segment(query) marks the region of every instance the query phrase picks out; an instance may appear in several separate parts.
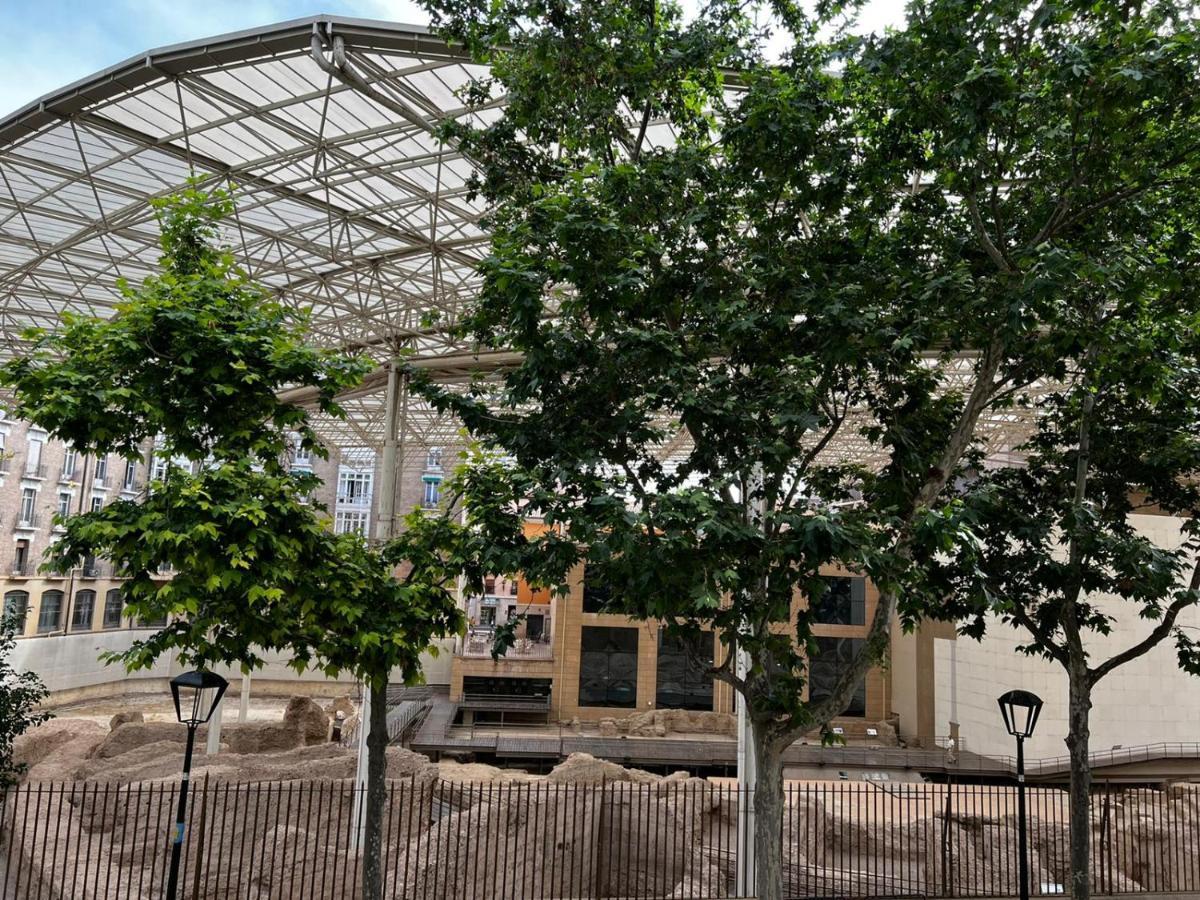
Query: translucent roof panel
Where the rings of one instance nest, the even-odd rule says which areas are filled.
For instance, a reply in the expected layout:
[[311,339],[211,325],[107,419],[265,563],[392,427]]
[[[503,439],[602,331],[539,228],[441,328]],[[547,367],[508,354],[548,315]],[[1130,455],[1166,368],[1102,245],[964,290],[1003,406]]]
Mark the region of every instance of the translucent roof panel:
[[[237,210],[224,235],[248,271],[287,302],[311,313],[314,343],[365,350],[383,362],[397,346],[412,347],[420,357],[464,356],[444,328],[423,327],[433,310],[448,324],[474,291],[474,269],[489,239],[478,223],[483,209],[465,197],[471,165],[435,136],[443,121],[467,115],[456,92],[480,71],[422,27],[321,16],[151,51],[44,98],[0,121],[0,327],[6,356],[22,352],[21,332],[30,325],[54,326],[64,311],[107,315],[117,299],[117,278],[138,282],[154,270],[159,251],[149,200],[178,190],[191,175],[233,191]],[[377,381],[348,402],[353,421],[322,424],[331,440],[344,446],[376,445],[382,439],[382,386]],[[451,441],[458,427],[413,403],[406,420],[410,438],[422,444]],[[340,60],[333,57],[335,38],[345,49]]]
[[[384,363],[398,347],[408,347],[421,364],[447,383],[465,382],[471,372],[512,363],[502,347],[479,358],[447,332],[477,288],[476,265],[487,250],[488,236],[479,223],[484,210],[466,194],[472,164],[436,137],[442,123],[470,116],[477,125],[499,114],[499,105],[467,112],[458,91],[483,71],[423,27],[320,16],[150,51],[56,92],[0,120],[0,355],[22,353],[21,333],[31,325],[54,327],[64,312],[108,315],[117,299],[116,280],[140,281],[156,269],[158,233],[148,201],[179,190],[191,176],[232,190],[237,209],[224,234],[249,273],[288,303],[311,314],[314,343],[363,350]],[[328,440],[342,447],[378,447],[384,435],[383,376],[378,370],[346,400],[349,421],[320,423]],[[412,400],[404,409],[406,452],[458,441],[458,424]],[[1010,417],[985,422],[986,443],[1002,453],[1027,425]],[[970,383],[971,363],[963,359],[946,371],[948,384]],[[878,451],[851,437],[835,450],[860,459]],[[667,145],[673,138],[668,125],[651,123],[651,140]],[[688,445],[684,434],[663,452],[676,452]]]

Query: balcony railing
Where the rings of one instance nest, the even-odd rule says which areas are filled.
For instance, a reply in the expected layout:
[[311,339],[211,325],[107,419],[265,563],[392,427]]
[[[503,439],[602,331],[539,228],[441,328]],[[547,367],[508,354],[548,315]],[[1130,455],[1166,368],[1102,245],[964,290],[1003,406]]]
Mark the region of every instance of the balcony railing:
[[12,467],[12,457],[5,455],[0,457],[0,474],[6,474],[10,472]]
[[24,468],[23,477],[43,479],[46,477],[47,467],[45,463],[41,462],[32,465],[27,462]]
[[[552,645],[538,640],[519,638],[499,660],[504,661],[537,661],[552,660],[554,657]],[[475,631],[462,640],[458,654],[461,658],[478,659],[490,659],[493,645],[493,635],[486,631]]]
[[14,561],[10,568],[10,575],[18,577],[30,577],[33,573],[33,567],[31,563],[27,561]]
[[81,477],[81,469],[77,466],[71,470],[63,469],[60,474],[59,481],[65,483],[78,482]]
[[106,473],[102,473],[100,474],[94,474],[92,485],[96,488],[109,488],[109,480],[110,476]]
[[96,561],[86,561],[81,568],[81,576],[85,578],[98,578],[102,576],[102,565]]
[[16,524],[16,528],[21,529],[35,529],[39,527],[40,521],[40,517],[36,511],[28,515],[18,515]]

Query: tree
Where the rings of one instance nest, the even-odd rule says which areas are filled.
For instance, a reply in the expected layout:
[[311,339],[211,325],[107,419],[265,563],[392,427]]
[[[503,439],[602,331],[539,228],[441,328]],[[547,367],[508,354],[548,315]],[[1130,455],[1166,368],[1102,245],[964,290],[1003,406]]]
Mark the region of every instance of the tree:
[[[727,651],[712,673],[742,694],[752,723],[760,782],[755,796],[758,896],[781,897],[781,753],[799,734],[827,726],[886,647],[893,614],[910,623],[947,605],[933,561],[973,537],[959,499],[946,488],[980,462],[980,420],[1066,370],[1078,313],[1118,273],[1146,297],[1161,285],[1166,268],[1140,250],[1195,194],[1197,96],[1194,27],[1182,4],[1032,4],[998,0],[914,2],[905,29],[862,39],[840,30],[830,3],[811,16],[784,0],[769,4],[791,44],[781,64],[764,62],[763,37],[741,2],[711,2],[687,23],[673,3],[427,0],[437,25],[489,70],[465,92],[470,103],[506,98],[502,115],[451,123],[443,135],[477,164],[474,187],[491,205],[492,252],[483,262],[481,292],[462,329],[482,345],[520,350],[523,361],[495,384],[458,394],[418,384],[437,406],[458,413],[476,438],[509,453],[529,476],[528,508],[565,529],[615,591],[619,610],[687,632],[716,630]],[[796,594],[819,595],[821,567],[835,562],[874,579],[881,593],[864,647],[821,703],[804,700],[813,621]]]
[[6,613],[0,621],[0,790],[15,785],[27,767],[23,764],[15,763],[13,758],[14,742],[17,737],[50,718],[50,713],[34,711],[48,694],[48,690],[34,671],[17,672],[13,669],[10,658],[18,633],[24,628],[24,611]]
[[[1177,288],[1152,297],[1107,297],[1082,316],[1079,352],[1063,386],[1043,399],[1036,432],[1020,450],[1026,465],[985,471],[969,490],[964,508],[978,539],[946,567],[965,633],[981,638],[991,615],[1022,631],[1028,640],[1021,650],[1061,664],[1070,683],[1067,743],[1071,761],[1071,864],[1073,897],[1089,896],[1090,800],[1089,722],[1093,691],[1102,678],[1168,640],[1175,642],[1181,667],[1200,675],[1200,647],[1180,628],[1179,615],[1200,604],[1200,533],[1196,518],[1200,511],[1200,308],[1196,302],[1195,259],[1180,270]],[[1163,545],[1137,529],[1129,517],[1145,509],[1183,518],[1181,542]],[[1117,622],[1144,620],[1144,636],[1105,659],[1095,659],[1089,635],[1109,635]],[[1167,237],[1191,243],[1190,231]]]
[[[358,382],[370,363],[305,345],[303,322],[246,279],[216,240],[219,221],[232,210],[228,196],[189,190],[158,204],[164,270],[137,289],[122,285],[124,300],[110,321],[65,316],[60,332],[33,332],[31,352],[0,369],[0,381],[15,389],[18,413],[85,452],[118,452],[135,459],[150,440],[167,471],[138,502],[122,501],[65,520],[47,567],[65,569],[87,556],[107,556],[123,580],[128,612],[145,620],[169,618],[167,626],[107,659],[143,669],[165,653],[201,668],[217,663],[258,667],[264,650],[289,650],[298,671],[316,665],[329,675],[351,672],[368,684],[375,700],[368,741],[370,752],[364,898],[381,897],[381,846],[386,734],[386,684],[394,668],[409,682],[420,677],[419,656],[435,637],[458,630],[460,616],[449,589],[461,527],[442,519],[409,518],[411,531],[383,547],[369,547],[355,536],[334,536],[309,495],[318,482],[314,475],[289,469],[288,454],[295,442],[325,457],[305,410],[277,400],[276,391],[295,384],[319,386],[318,408],[328,415],[341,415],[334,396]],[[394,570],[403,562],[408,574],[397,580]]]
[[333,397],[360,380],[367,363],[304,345],[303,321],[246,278],[227,249],[216,244],[219,222],[233,210],[229,196],[190,189],[154,204],[161,228],[162,271],[138,288],[119,283],[123,298],[111,320],[64,315],[61,330],[27,332],[32,348],[0,369],[0,381],[15,392],[15,412],[86,453],[118,453],[136,461],[150,442],[166,473],[137,500],[120,500],[61,522],[66,531],[50,551],[49,568],[66,569],[87,556],[108,556],[123,579],[128,612],[148,622],[171,616],[169,625],[111,658],[136,669],[165,653],[178,653],[186,663],[260,665],[259,649],[274,647],[291,623],[291,598],[305,587],[307,563],[321,545],[325,529],[306,500],[318,482],[313,474],[289,470],[288,454],[295,440],[316,454],[326,456],[304,409],[277,401],[275,391],[297,383],[319,386],[318,407],[329,416],[342,414]]

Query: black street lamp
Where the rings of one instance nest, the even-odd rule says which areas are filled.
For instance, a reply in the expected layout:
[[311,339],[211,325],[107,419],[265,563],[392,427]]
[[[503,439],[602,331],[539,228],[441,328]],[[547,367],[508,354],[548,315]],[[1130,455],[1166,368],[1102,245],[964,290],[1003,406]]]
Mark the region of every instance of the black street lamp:
[[1012,690],[1002,695],[998,700],[1007,730],[1017,740],[1017,759],[1019,836],[1019,900],[1029,900],[1028,830],[1025,789],[1024,755],[1023,746],[1025,739],[1031,737],[1044,702],[1033,693],[1021,690]]
[[193,671],[182,674],[171,680],[170,685],[178,720],[188,728],[183,773],[181,783],[175,827],[172,837],[172,852],[166,896],[166,900],[176,900],[181,856],[184,837],[186,807],[195,734],[198,727],[210,720],[229,683],[215,672]]

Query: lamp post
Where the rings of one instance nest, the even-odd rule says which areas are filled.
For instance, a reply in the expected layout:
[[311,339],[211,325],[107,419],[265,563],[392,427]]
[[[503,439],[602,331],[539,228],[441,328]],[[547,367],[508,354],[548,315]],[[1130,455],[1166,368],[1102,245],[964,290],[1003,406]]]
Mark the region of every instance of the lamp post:
[[175,826],[172,836],[171,860],[165,900],[176,900],[181,856],[185,826],[185,817],[195,734],[198,727],[209,721],[228,685],[227,681],[215,673],[203,671],[193,671],[182,674],[171,680],[170,685],[178,720],[188,728],[184,763]]
[[1033,693],[1021,690],[1013,690],[1005,693],[998,700],[1007,731],[1017,740],[1018,817],[1019,821],[1018,833],[1019,869],[1019,900],[1030,900],[1027,835],[1028,827],[1027,820],[1023,745],[1025,740],[1031,737],[1044,702]]

